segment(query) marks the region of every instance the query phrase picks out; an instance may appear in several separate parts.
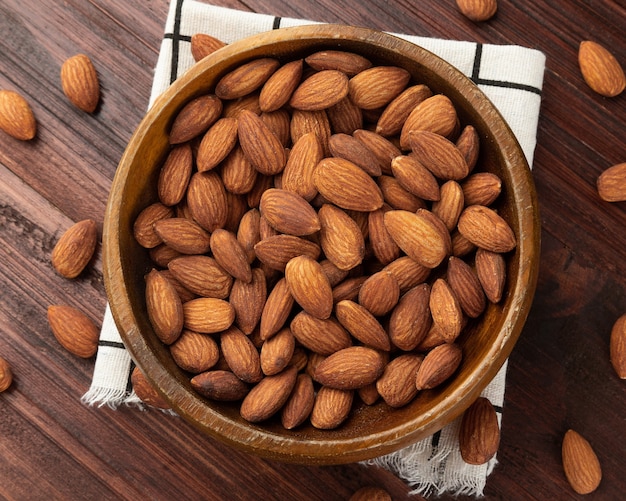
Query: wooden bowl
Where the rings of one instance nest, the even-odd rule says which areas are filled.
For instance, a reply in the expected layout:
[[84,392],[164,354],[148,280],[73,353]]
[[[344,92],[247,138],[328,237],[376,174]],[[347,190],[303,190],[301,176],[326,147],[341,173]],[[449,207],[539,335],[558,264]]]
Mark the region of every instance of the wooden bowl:
[[[106,214],[103,239],[105,284],[113,315],[125,344],[136,363],[178,414],[204,432],[228,444],[263,457],[305,464],[335,464],[359,461],[390,453],[413,443],[441,429],[466,409],[495,375],[511,352],[525,323],[535,291],[539,260],[540,227],[535,189],[526,160],[513,134],[495,107],[469,79],[437,56],[411,43],[390,35],[362,28],[328,25],[316,25],[271,31],[231,44],[198,63],[181,77],[158,99],[137,128],[121,160],[112,186]],[[146,312],[144,276],[152,266],[147,252],[133,238],[133,223],[141,210],[157,200],[156,185],[159,169],[169,149],[168,134],[174,116],[190,99],[212,90],[219,77],[247,60],[268,55],[289,60],[323,49],[338,49],[359,53],[379,64],[396,65],[407,69],[417,82],[425,83],[436,93],[444,93],[455,104],[462,124],[474,124],[481,137],[480,168],[496,173],[503,180],[503,190],[496,208],[514,229],[518,245],[508,256],[507,281],[503,299],[498,305],[490,304],[483,317],[459,341],[463,350],[463,362],[456,375],[440,388],[422,392],[408,406],[393,410],[381,401],[372,406],[357,405],[346,422],[335,430],[320,430],[306,424],[291,431],[284,429],[277,419],[254,425],[240,418],[238,405],[208,401],[193,390],[187,374],[177,367],[165,346],[155,336]]]

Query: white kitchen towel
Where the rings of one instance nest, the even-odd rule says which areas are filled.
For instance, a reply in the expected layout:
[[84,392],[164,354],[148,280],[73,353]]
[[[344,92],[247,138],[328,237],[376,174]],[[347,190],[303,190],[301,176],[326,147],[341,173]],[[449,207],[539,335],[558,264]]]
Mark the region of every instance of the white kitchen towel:
[[[540,106],[545,62],[545,54],[533,49],[508,45],[502,46],[401,34],[395,35],[417,44],[445,59],[473,80],[498,108],[514,132],[531,166],[532,164]],[[154,76],[149,105],[195,62],[190,51],[191,36],[196,33],[209,34],[227,43],[261,32],[279,28],[313,23],[313,21],[293,19],[223,8],[192,0],[172,0]],[[457,420],[432,436],[402,450],[367,462],[389,469],[402,478],[413,488],[413,492],[424,495],[448,493],[482,495],[487,477],[497,462],[495,458],[485,465],[477,466],[466,465],[460,456],[457,437],[459,424]],[[115,408],[121,404],[141,404],[130,384],[130,374],[134,366],[117,330],[108,305],[104,317],[91,387],[81,399],[85,404]],[[506,379],[506,363],[483,393],[494,405],[501,421]]]

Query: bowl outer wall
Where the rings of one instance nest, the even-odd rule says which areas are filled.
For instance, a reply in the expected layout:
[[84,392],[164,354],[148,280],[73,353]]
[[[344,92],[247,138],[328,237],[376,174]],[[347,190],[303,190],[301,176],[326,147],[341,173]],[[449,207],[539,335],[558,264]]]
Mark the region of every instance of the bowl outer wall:
[[[193,66],[157,99],[137,128],[119,164],[108,201],[103,233],[104,281],[113,316],[122,338],[133,359],[176,412],[202,431],[230,445],[268,458],[307,464],[337,464],[364,460],[398,450],[439,430],[465,410],[495,375],[511,352],[521,332],[532,303],[538,274],[540,241],[540,223],[534,183],[523,153],[512,132],[495,107],[469,79],[442,59],[420,47],[394,36],[364,28],[329,25],[313,25],[266,32],[228,45]],[[219,77],[234,67],[257,57],[274,56],[292,59],[322,49],[353,50],[372,59],[406,67],[419,81],[448,96],[456,105],[462,122],[474,124],[481,135],[481,156],[502,176],[508,202],[499,209],[512,224],[518,243],[509,260],[506,295],[501,305],[491,305],[473,339],[464,344],[464,363],[455,378],[442,389],[426,392],[406,408],[389,410],[382,402],[369,408],[360,407],[338,430],[317,430],[311,427],[287,431],[278,425],[246,423],[239,415],[236,407],[208,402],[191,389],[188,376],[175,365],[166,348],[156,339],[146,315],[143,278],[150,266],[145,252],[134,240],[131,226],[140,210],[156,200],[156,180],[160,166],[169,148],[167,137],[173,116],[190,99],[212,90]]]

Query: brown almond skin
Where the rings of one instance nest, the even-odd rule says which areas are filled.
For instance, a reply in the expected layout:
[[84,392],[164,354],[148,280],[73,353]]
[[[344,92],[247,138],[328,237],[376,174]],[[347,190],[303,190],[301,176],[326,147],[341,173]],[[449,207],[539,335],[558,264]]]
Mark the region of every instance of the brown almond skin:
[[252,271],[244,249],[238,241],[235,234],[222,228],[218,228],[211,234],[210,241],[210,246],[212,254],[219,265],[234,278],[249,283],[252,279]]
[[395,408],[403,407],[412,401],[418,392],[414,383],[419,367],[423,360],[423,355],[409,354],[402,354],[389,362],[384,369],[384,372],[376,382],[376,388],[379,394],[388,405]]
[[475,261],[475,267],[479,280],[488,299],[494,303],[499,303],[502,297],[506,280],[506,263],[502,254],[489,251],[480,248],[476,250]]
[[272,188],[265,191],[261,197],[260,206],[261,215],[266,218],[270,225],[279,232],[297,236],[302,236],[309,235],[321,229],[321,226],[319,218],[314,208],[303,198],[298,194],[285,190]]
[[227,271],[223,269],[215,259],[206,255],[189,255],[173,259],[168,264],[168,269],[176,279],[188,290],[199,296],[226,299],[230,294],[233,283],[233,278]]
[[367,280],[368,276],[364,275],[363,276],[351,277],[347,278],[336,285],[333,289],[333,300],[336,304],[344,300],[349,300],[356,301],[360,290],[364,282]]
[[191,36],[190,49],[195,62],[197,62],[212,53],[227,45],[226,43],[210,35],[202,33],[196,33]]
[[392,312],[390,317],[388,330],[391,341],[395,346],[405,351],[412,351],[417,347],[427,334],[432,324],[432,318],[430,312],[429,300],[430,296],[430,284],[424,283],[414,287],[405,293],[400,299],[397,305]]
[[184,321],[182,302],[174,286],[166,277],[163,273],[153,269],[148,274],[145,279],[146,285],[146,289],[145,293],[148,316],[156,335],[163,343],[168,345],[176,341],[182,332]]
[[478,318],[483,312],[486,306],[486,298],[481,284],[475,271],[466,262],[459,258],[451,256],[448,261],[447,280],[463,311],[467,315],[472,318]]
[[619,62],[611,52],[605,47],[593,41],[585,40],[580,43],[578,55],[578,61],[580,70],[585,81],[590,88],[597,93],[606,97],[614,97],[622,93],[626,85],[626,78],[624,71]]
[[133,227],[133,234],[136,240],[142,247],[150,249],[155,248],[163,242],[160,236],[154,231],[154,223],[161,219],[165,219],[175,216],[174,210],[170,207],[166,206],[159,201],[148,206],[140,212],[135,221]]
[[405,89],[410,79],[410,75],[407,70],[394,66],[376,66],[362,71],[350,79],[349,86],[349,94],[351,99],[356,105],[365,110],[374,110],[387,105]]
[[215,90],[215,94],[221,99],[233,100],[248,95],[261,87],[278,68],[280,64],[279,61],[273,58],[257,58],[236,68],[225,75],[218,81]]
[[8,362],[2,357],[0,357],[0,393],[6,391],[11,385],[13,380],[13,376],[11,368]]
[[470,125],[466,125],[461,132],[456,142],[457,147],[465,159],[470,172],[473,170],[478,160],[480,149],[480,139],[474,126]]
[[260,240],[260,222],[261,218],[260,213],[257,208],[251,208],[245,213],[241,217],[237,231],[237,239],[246,253],[248,263],[252,264],[256,257],[254,247]]
[[157,188],[160,203],[167,206],[173,206],[179,203],[183,198],[186,192],[193,168],[193,155],[191,147],[188,143],[173,148],[168,155],[163,165],[160,170]]
[[235,146],[221,163],[220,165],[222,181],[227,192],[236,195],[243,195],[248,193],[253,189],[259,172],[252,165],[239,146]]
[[418,84],[407,88],[386,106],[376,124],[375,132],[383,136],[388,137],[400,134],[402,127],[413,109],[426,99],[432,96],[432,92],[425,84]]
[[437,180],[434,176],[415,156],[407,155],[400,155],[392,160],[391,166],[393,174],[402,187],[414,195],[424,200],[437,201],[440,199],[440,188]]
[[223,331],[230,327],[234,321],[235,314],[234,309],[228,302],[221,299],[213,298],[197,298],[183,303],[184,327],[188,329],[207,334],[216,333]]
[[174,343],[170,345],[170,352],[177,365],[184,370],[195,374],[207,371],[211,368],[218,362],[220,354],[218,345],[212,337],[207,335],[184,329],[179,337]]
[[358,299],[359,304],[366,308],[375,316],[383,316],[392,311],[397,304],[400,297],[400,287],[394,275],[387,270],[382,270],[372,274],[364,281],[359,290]]
[[61,346],[74,355],[83,358],[90,358],[96,353],[98,344],[99,334],[99,330],[95,324],[86,314],[74,307],[65,305],[50,305],[47,310],[47,316],[49,324],[53,334]]
[[513,250],[517,244],[516,237],[508,223],[492,209],[479,205],[472,205],[466,207],[460,215],[458,225],[458,229],[460,233],[477,246],[490,251],[498,253],[504,253]]
[[372,63],[365,57],[355,53],[345,51],[333,50],[325,50],[311,54],[305,58],[306,63],[314,69],[318,71],[327,70],[337,70],[343,72],[349,76],[353,76],[362,71],[372,67]]
[[352,407],[352,403],[354,398],[354,391],[350,390],[341,390],[322,386],[317,393],[312,411],[310,417],[310,422],[315,428],[322,429],[334,429],[340,426],[347,418]]
[[325,110],[329,120],[333,132],[336,133],[353,134],[354,131],[362,128],[364,122],[362,110],[352,102],[348,95],[346,96],[333,106],[332,106]]
[[384,214],[391,209],[390,205],[384,204],[381,208],[368,213],[368,229],[369,243],[375,256],[381,264],[386,265],[400,257],[401,252],[400,249],[389,234],[384,224]]
[[457,5],[462,14],[469,19],[476,22],[481,22],[486,21],[495,15],[497,8],[497,0],[456,0]]
[[352,135],[366,146],[378,160],[382,173],[387,175],[391,174],[391,161],[397,156],[401,154],[400,149],[388,139],[372,131],[360,128],[354,131]]
[[92,259],[96,248],[98,237],[98,232],[96,222],[90,219],[86,219],[76,223],[69,227],[63,234],[57,242],[51,253],[51,262],[56,271],[62,276],[69,279],[75,278],[82,272]]
[[588,494],[595,491],[598,487],[602,479],[602,471],[598,458],[591,445],[584,437],[574,430],[570,429],[565,434],[562,444],[562,463],[565,475],[573,490],[581,495]]
[[459,433],[459,445],[462,458],[467,464],[478,465],[484,464],[494,457],[499,447],[500,441],[500,430],[496,412],[490,401],[484,397],[478,397],[464,413],[461,421]]
[[249,337],[236,327],[232,326],[220,333],[220,345],[222,353],[230,369],[243,381],[249,383],[257,383],[262,379],[263,373],[261,368],[260,357],[259,353]]
[[325,204],[318,210],[318,216],[320,224],[320,245],[326,257],[341,270],[351,270],[363,261],[365,254],[365,241],[361,230],[355,221],[343,210],[331,204]]
[[273,289],[269,293],[261,315],[260,326],[260,335],[261,339],[266,340],[280,330],[287,320],[294,304],[294,300],[289,287],[285,278],[283,277],[275,284]]
[[626,379],[626,314],[624,314],[615,322],[612,328],[610,338],[610,360],[616,373],[620,379]]
[[138,367],[135,367],[131,375],[131,383],[134,391],[137,396],[144,404],[161,409],[170,409],[171,407],[167,401],[162,397],[145,377],[145,376]]
[[279,109],[288,103],[294,91],[297,87],[301,80],[303,68],[303,59],[298,59],[284,64],[273,73],[265,83],[260,91],[259,100],[260,109],[264,112],[271,112]]
[[426,355],[420,366],[416,376],[416,386],[418,390],[422,390],[431,389],[441,384],[449,378],[457,369],[461,363],[462,355],[461,349],[458,345],[451,343],[445,343],[434,348],[429,352]]
[[363,487],[354,492],[348,501],[392,501],[391,495],[385,490],[379,487],[367,486],[368,487]]
[[228,370],[211,370],[192,377],[190,381],[193,388],[200,394],[213,400],[222,401],[240,401],[249,393],[250,386],[240,379],[232,372]]
[[408,141],[413,155],[418,159],[420,163],[434,174],[438,178],[444,180],[460,180],[465,178],[469,173],[469,168],[463,155],[454,143],[443,136],[433,132],[424,130],[415,130],[408,133]]
[[315,133],[321,143],[324,157],[330,155],[329,148],[329,138],[331,134],[330,122],[325,110],[315,111],[293,110],[290,128],[291,140],[294,145],[302,135],[311,132]]
[[231,117],[222,117],[213,122],[203,136],[197,151],[196,160],[196,165],[199,172],[204,172],[212,170],[224,160],[236,145],[238,137],[238,119]]
[[282,175],[282,188],[289,191],[296,193],[309,202],[314,199],[318,192],[313,181],[313,173],[317,165],[323,157],[323,147],[317,135],[313,131],[303,135],[293,144]]
[[189,184],[186,198],[189,211],[194,221],[203,228],[209,232],[215,231],[215,229],[224,227],[228,218],[228,201],[225,189],[222,181],[217,172],[210,171],[208,172],[197,172],[192,175]]
[[430,309],[433,321],[439,328],[442,335],[447,342],[453,342],[460,334],[464,324],[463,311],[456,295],[446,279],[442,278],[437,278],[432,285],[429,303]]
[[432,209],[433,214],[437,215],[444,223],[448,231],[451,232],[456,228],[460,215],[465,205],[464,195],[460,184],[453,180],[449,180],[442,184],[439,191],[440,199],[433,204]]
[[317,111],[326,109],[336,104],[348,95],[348,76],[343,72],[336,70],[322,70],[306,78],[294,91],[289,101],[289,105],[296,109],[307,111]]
[[287,158],[281,141],[276,135],[257,114],[249,110],[242,110],[238,116],[238,136],[240,145],[245,155],[258,172],[265,175],[274,175],[280,173],[284,169]]
[[437,94],[426,99],[413,109],[403,126],[400,137],[400,147],[404,150],[410,149],[409,133],[412,131],[429,131],[445,137],[449,135],[454,131],[458,119],[455,107],[448,97],[442,94]]
[[249,422],[260,422],[269,418],[281,409],[288,399],[296,383],[297,375],[296,367],[290,366],[278,374],[264,377],[258,384],[251,389],[242,402],[240,410],[241,416]]
[[426,280],[430,273],[430,269],[420,264],[407,256],[402,256],[387,265],[383,268],[392,273],[395,277],[399,284],[401,293],[405,292]]
[[17,92],[9,90],[0,90],[0,129],[16,139],[26,141],[33,139],[36,135],[37,131],[37,122],[31,107],[28,102],[22,95]]
[[278,234],[261,239],[254,247],[254,252],[256,256],[260,261],[273,269],[280,271],[284,271],[288,261],[294,257],[301,255],[305,255],[317,260],[321,252],[320,246],[314,242],[293,235],[281,234]]
[[626,201],[626,163],[621,163],[612,166],[601,173],[597,180],[597,187],[598,193],[601,199],[610,202]]
[[376,177],[382,175],[382,170],[379,162],[377,158],[362,142],[350,135],[345,133],[335,133],[329,137],[329,146],[332,156],[336,157],[343,158],[353,163],[361,168],[371,176]]
[[234,281],[230,292],[229,301],[235,311],[235,323],[246,335],[250,335],[258,325],[264,308],[267,296],[267,287],[265,275],[260,268],[252,268],[252,280],[248,282],[237,280]]
[[332,289],[327,277],[319,263],[307,256],[298,256],[291,259],[287,264],[285,270],[285,278],[291,294],[297,303],[306,311],[310,314],[318,318],[323,319],[329,318],[333,308],[333,302]]
[[399,181],[395,177],[387,175],[382,175],[376,180],[381,190],[385,203],[395,210],[406,210],[410,212],[415,212],[421,208],[426,208],[425,201],[413,194],[403,187]]
[[62,87],[65,94],[72,103],[78,108],[88,113],[93,113],[97,108],[100,98],[100,89],[98,76],[95,68],[92,62],[88,56],[84,54],[77,54],[65,60],[62,65],[60,75]]
[[335,313],[341,325],[345,328],[357,339],[366,345],[378,350],[389,351],[391,347],[389,336],[377,319],[366,309],[362,306],[350,300],[342,300],[337,303],[335,309]]
[[177,114],[170,130],[169,140],[171,145],[180,144],[189,141],[205,133],[218,119],[222,115],[223,106],[222,101],[213,94],[207,94],[193,99],[186,104]]
[[371,348],[360,346],[352,346],[338,351],[330,355],[320,362],[315,369],[313,378],[320,384],[333,388],[345,390],[353,390],[375,382],[381,375],[385,367],[385,361],[379,352]]
[[203,254],[209,251],[210,247],[210,234],[193,220],[185,218],[169,218],[157,220],[154,224],[154,228],[156,233],[164,243],[182,254],[192,255],[197,254]]
[[487,172],[479,172],[469,176],[462,182],[461,186],[463,191],[464,201],[466,205],[480,205],[489,206],[497,199],[501,192],[502,188],[502,180],[495,174]]
[[291,361],[295,348],[295,338],[289,328],[284,328],[262,344],[260,354],[260,358],[261,368],[264,374],[268,376],[277,374],[283,370]]
[[309,314],[305,310],[295,315],[290,324],[291,331],[299,343],[311,351],[324,355],[329,355],[345,348],[352,346],[352,341],[350,335],[335,318],[324,319],[320,319]]
[[306,421],[312,411],[315,399],[315,392],[312,379],[308,374],[302,373],[298,375],[293,391],[281,411],[281,423],[285,429],[291,430],[299,426]]

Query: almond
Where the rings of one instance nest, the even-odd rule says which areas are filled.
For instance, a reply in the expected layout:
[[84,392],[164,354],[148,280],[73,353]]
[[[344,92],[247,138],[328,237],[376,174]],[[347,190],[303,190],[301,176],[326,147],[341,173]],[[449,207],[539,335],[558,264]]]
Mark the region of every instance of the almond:
[[428,131],[445,137],[449,135],[454,131],[458,119],[455,107],[448,97],[442,94],[437,94],[426,99],[414,108],[408,117],[403,126],[400,137],[400,147],[405,150],[410,149],[409,134],[412,131]]
[[429,304],[430,294],[430,284],[424,283],[412,288],[403,295],[399,300],[397,305],[393,310],[390,317],[388,330],[391,341],[393,345],[405,351],[411,351],[415,349],[425,337],[431,327],[432,321]]
[[170,345],[170,353],[175,362],[181,369],[195,374],[207,371],[217,363],[219,359],[220,353],[218,345],[212,337],[207,335],[184,329],[179,337],[174,343]]
[[243,399],[249,391],[250,386],[240,379],[232,372],[228,370],[212,370],[193,376],[190,381],[193,389],[202,395],[210,399],[220,401],[238,401]]
[[252,271],[250,266],[244,249],[238,241],[235,234],[227,230],[218,228],[210,235],[210,248],[216,262],[228,273],[236,279],[249,283],[252,279]]
[[325,110],[314,111],[293,110],[290,130],[292,142],[295,144],[301,136],[312,131],[317,136],[322,146],[324,156],[329,156],[329,138],[331,134],[330,122]]
[[513,231],[507,222],[499,215],[494,210],[484,206],[476,205],[465,207],[459,219],[458,226],[459,232],[478,247],[498,253],[508,252],[514,249],[517,243]]
[[191,36],[190,48],[194,61],[198,62],[206,56],[227,45],[226,43],[210,35],[202,33],[196,33]]
[[352,342],[349,334],[335,318],[320,319],[304,311],[302,311],[295,316],[290,324],[291,331],[299,343],[311,351],[324,355],[329,355],[340,350],[351,346]]
[[358,54],[346,51],[332,50],[325,50],[311,54],[305,58],[306,63],[314,69],[318,71],[329,70],[337,70],[343,72],[349,76],[353,76],[362,71],[372,67],[372,63],[366,58]]
[[[185,287],[172,273],[169,269],[164,269],[159,271],[159,273],[170,281],[174,287],[178,295],[183,303],[184,303],[199,296]],[[183,255],[177,256],[182,257]]]
[[482,397],[478,397],[463,414],[461,421],[459,433],[459,445],[462,458],[467,464],[478,465],[484,464],[494,457],[498,449],[500,442],[500,430],[497,415],[495,410],[489,399]]
[[348,95],[348,76],[343,72],[336,70],[322,70],[315,73],[305,80],[296,88],[291,97],[289,102],[290,106],[296,109],[307,111],[319,111],[330,107],[336,104]]
[[95,324],[86,314],[74,307],[65,305],[53,305],[48,307],[47,312],[47,316],[50,327],[54,336],[61,346],[72,354],[82,358],[89,358],[95,355],[98,346],[99,334],[99,330]]
[[148,316],[156,335],[163,343],[168,345],[177,340],[181,333],[183,328],[183,307],[182,302],[173,284],[160,272],[153,269],[148,274],[145,279],[146,285],[145,296]]
[[371,274],[363,283],[359,290],[358,299],[359,304],[364,307],[375,316],[382,316],[392,311],[397,304],[400,296],[400,288],[398,282],[393,274],[387,270],[381,270],[381,271]]
[[500,302],[503,292],[506,279],[506,264],[504,258],[501,254],[478,248],[476,252],[475,259],[475,266],[477,275],[480,282],[487,297],[491,302],[496,303]]
[[168,268],[172,274],[184,287],[198,296],[225,299],[229,296],[233,283],[233,277],[225,270],[221,266],[214,258],[204,255],[189,255],[174,259],[168,264]]
[[168,155],[163,165],[160,170],[157,188],[159,201],[167,206],[173,206],[179,203],[183,198],[186,192],[193,168],[193,156],[191,146],[187,144],[173,147]]
[[333,287],[346,278],[348,274],[348,270],[342,270],[340,269],[330,261],[328,259],[324,259],[319,262],[324,272],[327,276],[332,287]]
[[471,173],[477,162],[480,151],[480,138],[474,126],[470,125],[466,125],[461,132],[456,142],[457,147],[464,157]]
[[32,110],[28,102],[22,95],[17,92],[9,90],[0,90],[0,129],[9,135],[19,140],[29,140],[34,138],[37,132],[37,123]]
[[334,105],[325,110],[328,117],[332,130],[336,133],[353,134],[354,131],[362,128],[364,123],[362,110],[352,102],[348,95]]
[[390,205],[384,204],[381,208],[368,213],[368,227],[369,243],[375,256],[380,263],[384,265],[388,264],[396,259],[400,256],[400,249],[391,237],[384,224],[384,214],[391,209]]
[[372,110],[380,108],[387,105],[403,91],[408,83],[411,76],[408,71],[402,68],[394,66],[374,66],[374,67],[361,71],[350,79],[349,84],[349,94],[351,99],[356,105],[365,110]]
[[188,102],[176,115],[172,124],[169,138],[170,144],[180,144],[191,140],[203,134],[217,121],[221,114],[223,109],[222,101],[213,94],[207,94],[195,98]]
[[363,487],[354,492],[348,501],[392,501],[391,495],[385,490],[379,487],[367,486],[368,487]]
[[462,182],[461,186],[463,191],[464,201],[466,205],[480,205],[489,206],[497,199],[501,192],[502,188],[502,180],[495,174],[487,172],[479,172],[469,176]]
[[240,195],[249,193],[254,187],[258,174],[258,172],[245,155],[240,146],[235,146],[220,164],[221,176],[226,191],[235,194]]
[[423,266],[407,256],[402,256],[387,265],[384,269],[392,273],[395,277],[400,287],[401,293],[403,293],[421,283],[424,282],[430,273],[430,268]]
[[494,16],[497,10],[497,0],[456,0],[457,5],[462,14],[472,21],[479,22],[485,21]]
[[351,135],[364,144],[378,160],[383,174],[391,174],[391,163],[392,159],[401,154],[400,149],[393,143],[384,137],[372,131],[361,129],[357,129]]
[[382,172],[379,162],[375,155],[361,142],[349,134],[341,133],[335,133],[329,137],[329,146],[332,156],[345,159],[360,167],[371,176],[380,176]]
[[259,323],[267,297],[267,287],[264,272],[259,268],[252,268],[252,279],[249,283],[239,280],[234,281],[230,294],[229,301],[235,311],[235,324],[247,335],[251,334]]
[[87,219],[76,223],[69,227],[63,234],[57,242],[51,253],[51,262],[56,271],[62,276],[69,279],[77,277],[85,268],[92,259],[95,251],[98,239],[98,232],[96,223],[93,220]]
[[438,386],[448,379],[457,369],[461,363],[462,355],[461,347],[453,343],[444,343],[434,348],[427,353],[418,370],[416,377],[416,385],[419,390],[431,389]]
[[429,131],[416,131],[409,132],[408,139],[412,153],[420,162],[425,167],[433,173],[438,178],[445,180],[459,180],[465,178],[469,173],[469,168],[463,156],[455,144],[443,136]]
[[373,349],[361,346],[352,346],[338,351],[325,358],[315,369],[314,380],[323,385],[332,388],[346,390],[356,389],[375,382],[383,372],[385,365],[384,360],[380,353]]
[[420,365],[424,359],[423,355],[403,354],[390,361],[386,366],[383,373],[376,382],[376,389],[385,402],[390,406],[396,408],[402,407],[408,404],[417,395],[418,391],[414,382]]
[[449,232],[453,231],[457,225],[458,219],[465,205],[463,190],[459,184],[453,180],[449,180],[442,184],[440,190],[440,199],[433,203],[432,210],[433,214],[437,215],[444,223]]
[[235,314],[234,309],[227,301],[216,298],[206,298],[202,297],[191,300],[183,304],[184,323],[184,327],[190,330],[209,334],[223,331],[231,326],[234,320]]
[[163,242],[160,236],[154,231],[154,223],[159,220],[174,217],[174,210],[170,207],[166,206],[159,201],[148,206],[141,211],[135,220],[133,227],[133,233],[136,240],[142,247],[151,249],[156,247]]
[[309,416],[313,408],[315,397],[315,392],[312,379],[308,374],[298,374],[295,385],[291,394],[281,411],[281,422],[284,428],[289,430],[297,427],[303,423]]
[[253,112],[259,116],[262,112],[259,101],[260,97],[260,92],[254,92],[243,97],[231,100],[227,100],[223,102],[223,109],[222,118],[233,118],[237,119],[242,110],[248,110]]
[[619,163],[621,164],[616,164],[602,172],[597,181],[597,188],[599,196],[605,201],[612,202],[626,201],[626,163]]
[[476,273],[466,262],[459,258],[452,256],[448,259],[447,280],[464,313],[472,318],[478,318],[483,312],[486,306],[486,300],[484,291]]
[[406,89],[386,106],[376,124],[376,133],[387,137],[396,135],[401,133],[402,128],[408,117],[414,108],[426,99],[432,96],[432,91],[424,84],[412,85]]
[[359,397],[363,402],[364,404],[368,405],[372,405],[377,402],[380,396],[376,388],[376,384],[373,383],[357,389],[357,393]]
[[452,251],[452,255],[458,257],[462,257],[467,255],[476,249],[476,245],[469,241],[467,238],[460,234],[459,230],[454,230],[451,236]]
[[222,77],[217,83],[215,89],[215,94],[221,99],[233,100],[247,95],[260,88],[278,68],[280,64],[279,61],[273,58],[258,58],[243,64],[232,70]]
[[215,229],[224,227],[228,217],[228,202],[225,189],[222,181],[217,172],[210,171],[208,172],[197,172],[191,177],[188,188],[186,199],[190,214],[197,224],[207,231],[212,233]]
[[344,159],[338,158],[324,158],[317,166],[314,173],[314,183],[320,193],[331,202],[344,209],[349,209],[366,212],[380,208],[383,203],[383,197],[380,189],[372,178],[358,166]]
[[358,276],[345,279],[336,285],[333,289],[333,300],[335,304],[343,300],[356,300],[358,296],[361,287],[368,277],[366,276]]
[[247,259],[250,264],[252,264],[256,257],[254,246],[260,241],[260,224],[261,218],[260,213],[257,208],[252,208],[242,215],[237,232],[237,239],[246,253]]
[[8,362],[4,358],[0,357],[0,393],[6,391],[11,385],[13,380],[13,376],[11,368]]
[[204,172],[212,170],[224,160],[236,145],[238,137],[238,123],[237,119],[230,117],[223,117],[216,120],[208,129],[204,134],[200,143],[196,157],[196,165],[199,172]]
[[313,173],[317,165],[323,157],[323,152],[322,145],[317,135],[312,131],[301,136],[292,147],[284,169],[282,175],[282,188],[289,191],[296,193],[308,201],[313,200],[317,194],[317,189],[313,181]]
[[241,405],[240,412],[241,416],[246,420],[254,423],[266,420],[280,410],[287,401],[295,385],[297,377],[297,371],[295,367],[291,366],[279,373],[271,376],[266,376],[255,386],[250,391],[244,398]]
[[422,199],[432,201],[438,201],[440,198],[440,188],[436,178],[431,171],[426,168],[415,156],[405,155],[400,155],[392,160],[391,167],[393,174],[402,187],[414,195]]
[[254,247],[255,254],[260,261],[271,268],[280,271],[284,271],[288,261],[297,256],[305,255],[317,260],[320,255],[321,250],[319,245],[315,243],[293,235],[280,234],[261,239]]
[[136,366],[131,373],[131,382],[133,390],[138,398],[145,404],[161,409],[170,409],[171,407],[169,404],[146,378],[142,371]]
[[444,278],[439,278],[432,283],[429,305],[433,321],[437,325],[442,336],[448,342],[453,342],[460,334],[464,324],[463,311],[456,295],[448,283]]
[[310,314],[318,318],[324,319],[329,317],[332,311],[333,306],[332,289],[327,277],[319,263],[305,255],[292,258],[287,264],[285,270],[285,278],[292,296],[301,307]]
[[616,373],[620,379],[626,379],[626,315],[622,315],[614,324],[610,336],[610,360]]
[[319,217],[315,210],[306,200],[296,193],[280,189],[272,188],[265,191],[261,197],[260,206],[261,215],[266,218],[270,225],[279,232],[297,236],[309,235],[317,231],[321,228]]
[[276,135],[256,113],[248,110],[242,110],[238,117],[238,134],[240,145],[245,155],[256,170],[262,174],[269,175],[279,174],[284,169],[287,157],[281,141]]
[[261,339],[266,340],[277,332],[282,328],[290,314],[294,303],[294,299],[290,291],[290,289],[284,276],[275,285],[268,295],[261,317],[260,324],[260,335]]
[[221,351],[229,367],[235,375],[245,382],[250,383],[258,383],[263,377],[259,353],[249,337],[235,326],[230,326],[220,334],[220,343]]
[[426,206],[425,202],[420,198],[416,196],[403,187],[399,181],[395,177],[384,175],[379,177],[377,181],[383,195],[384,201],[387,204],[393,209],[404,210],[411,212],[416,212],[418,209],[427,207]]
[[606,48],[598,43],[591,41],[582,41],[579,46],[578,59],[579,67],[583,77],[588,86],[594,91],[599,94],[606,97],[614,97],[620,94],[626,86],[626,77],[623,69],[619,62],[611,52]]
[[210,234],[192,220],[184,218],[170,218],[157,220],[154,224],[155,231],[165,244],[183,254],[205,254],[210,248]]
[[325,204],[318,210],[318,215],[321,227],[320,232],[320,245],[326,257],[336,266],[342,270],[349,270],[360,264],[363,260],[365,253],[365,242],[362,232],[357,224],[345,211],[331,204]]
[[387,211],[384,217],[385,225],[389,233],[398,246],[411,258],[425,267],[434,268],[438,266],[446,256],[448,251],[445,236],[437,226],[421,212],[414,213],[402,210]]
[[354,396],[354,391],[350,390],[341,390],[322,386],[316,394],[314,405],[310,417],[310,422],[315,428],[322,429],[334,429],[340,426],[347,418],[352,407]]
[[98,76],[95,68],[89,57],[84,54],[77,54],[65,60],[61,67],[60,77],[63,91],[70,101],[78,108],[88,113],[93,113],[97,108],[100,98],[100,89]]
[[336,316],[341,325],[349,331],[353,336],[364,344],[378,350],[389,351],[391,347],[389,336],[377,319],[364,307],[351,300],[341,300],[336,305]]
[[283,65],[274,72],[265,83],[262,88],[259,97],[259,103],[260,107],[263,112],[271,112],[279,109],[288,103],[293,93],[298,86],[301,80],[303,65],[302,58],[289,62]]
[[591,445],[584,437],[577,432],[570,429],[565,433],[562,444],[562,462],[565,475],[572,488],[579,494],[588,494],[596,490],[600,483],[602,478],[602,471],[598,458]]
[[260,358],[261,368],[264,374],[268,376],[276,374],[282,371],[291,361],[295,348],[295,338],[289,328],[284,328],[269,339],[263,342],[260,353]]

